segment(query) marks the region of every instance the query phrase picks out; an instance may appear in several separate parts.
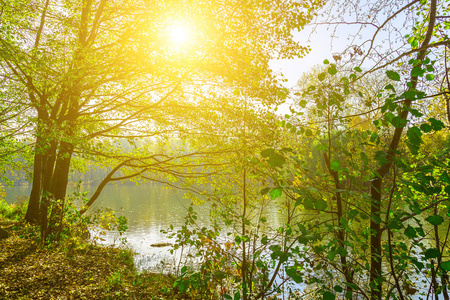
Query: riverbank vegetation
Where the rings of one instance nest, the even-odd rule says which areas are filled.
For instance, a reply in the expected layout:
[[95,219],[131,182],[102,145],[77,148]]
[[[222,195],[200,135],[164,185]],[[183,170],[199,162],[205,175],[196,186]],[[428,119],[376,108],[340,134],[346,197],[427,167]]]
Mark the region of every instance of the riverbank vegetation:
[[[2,3],[0,31],[1,95],[0,169],[4,173],[19,169],[29,176],[31,187],[23,223],[7,223],[20,232],[5,241],[17,242],[18,259],[26,261],[28,248],[66,266],[73,275],[82,256],[70,265],[63,243],[91,225],[87,213],[107,184],[126,180],[159,182],[185,191],[192,202],[182,228],[170,227],[166,233],[174,239],[173,249],[185,253],[176,265],[172,287],[184,294],[191,293],[201,298],[236,299],[304,298],[332,300],[339,299],[410,299],[414,297],[449,299],[450,139],[449,0],[361,1],[282,1],[111,1],[107,0],[41,1],[18,0],[11,3]],[[272,72],[269,63],[276,59],[302,58],[309,50],[292,35],[308,26],[317,29],[325,24],[334,36],[344,34],[348,42],[343,49],[302,75],[294,89],[284,87],[285,80]],[[126,252],[84,244],[73,255],[85,252],[94,257],[105,250],[122,257],[112,269],[106,267],[111,256],[94,267],[105,268],[106,277],[95,283],[98,288],[116,281],[120,293],[138,293],[127,278],[137,278]],[[66,195],[70,175],[94,167],[105,172],[89,199],[75,193],[76,200]],[[212,206],[210,228],[197,226],[195,205],[207,202]],[[122,232],[126,229],[125,219],[112,220],[108,217],[95,219]],[[33,242],[21,247],[20,236],[29,229]],[[280,221],[274,229],[266,221],[275,211]],[[86,277],[80,286],[89,290]]]
[[133,253],[130,249],[111,246],[98,245],[87,240],[83,240],[81,236],[74,236],[67,238],[60,244],[44,245],[40,244],[39,227],[24,222],[26,203],[14,205],[7,205],[3,201],[0,205],[0,228],[7,230],[9,237],[0,239],[0,269],[2,270],[0,278],[0,299],[7,299],[174,299],[196,299],[188,294],[179,292],[173,285],[174,279],[167,275],[148,272],[139,272],[134,268]]

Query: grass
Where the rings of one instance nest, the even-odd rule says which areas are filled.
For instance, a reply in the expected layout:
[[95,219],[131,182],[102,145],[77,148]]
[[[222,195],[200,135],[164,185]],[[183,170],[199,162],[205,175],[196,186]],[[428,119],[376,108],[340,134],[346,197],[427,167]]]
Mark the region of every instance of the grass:
[[186,294],[182,294],[172,287],[174,279],[167,275],[147,272],[138,272],[133,263],[133,254],[131,250],[93,244],[86,242],[75,242],[67,241],[51,247],[39,245],[39,229],[22,221],[25,210],[25,204],[9,206],[0,200],[0,227],[6,229],[10,235],[8,239],[0,239],[0,299],[192,299]]

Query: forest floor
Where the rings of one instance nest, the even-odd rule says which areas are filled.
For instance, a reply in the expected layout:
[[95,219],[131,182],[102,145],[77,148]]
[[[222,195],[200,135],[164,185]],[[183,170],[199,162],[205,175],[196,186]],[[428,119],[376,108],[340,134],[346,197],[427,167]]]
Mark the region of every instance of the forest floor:
[[39,235],[38,228],[17,220],[7,218],[0,212],[0,228],[6,229],[9,233],[9,238],[0,239],[0,299],[190,299],[188,295],[181,294],[172,288],[174,279],[166,275],[147,272],[137,272],[133,264],[133,254],[130,250],[92,244],[86,242],[80,243],[69,240],[57,246],[42,246],[39,242]]

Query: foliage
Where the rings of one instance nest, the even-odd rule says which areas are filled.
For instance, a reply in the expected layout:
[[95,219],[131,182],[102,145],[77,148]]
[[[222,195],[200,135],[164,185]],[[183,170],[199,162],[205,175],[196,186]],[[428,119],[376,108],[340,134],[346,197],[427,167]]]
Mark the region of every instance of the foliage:
[[18,201],[13,204],[9,205],[6,202],[3,198],[0,198],[0,215],[1,215],[6,218],[15,220],[20,221],[24,214],[27,208],[27,204],[25,200],[25,199],[18,200]]

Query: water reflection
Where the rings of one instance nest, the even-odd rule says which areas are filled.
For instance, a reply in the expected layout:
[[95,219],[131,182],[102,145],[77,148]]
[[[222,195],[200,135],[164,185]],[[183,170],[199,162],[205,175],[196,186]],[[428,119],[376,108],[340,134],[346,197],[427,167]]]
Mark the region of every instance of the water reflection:
[[[190,200],[183,198],[183,191],[175,191],[157,183],[151,183],[143,185],[111,185],[107,186],[91,209],[111,208],[115,211],[117,216],[125,216],[128,220],[128,228],[125,234],[128,243],[137,253],[137,264],[141,267],[153,267],[163,259],[169,259],[169,247],[156,248],[151,246],[152,244],[166,242],[170,242],[166,235],[160,232],[163,230],[167,230],[171,224],[176,229],[181,228],[189,206]],[[196,208],[199,217],[198,223],[201,227],[209,225],[208,217],[209,209],[207,206],[200,206]],[[105,243],[111,244],[118,242],[118,236],[117,232],[106,232]],[[88,192],[88,194],[92,193],[94,187],[86,186],[82,188]]]

